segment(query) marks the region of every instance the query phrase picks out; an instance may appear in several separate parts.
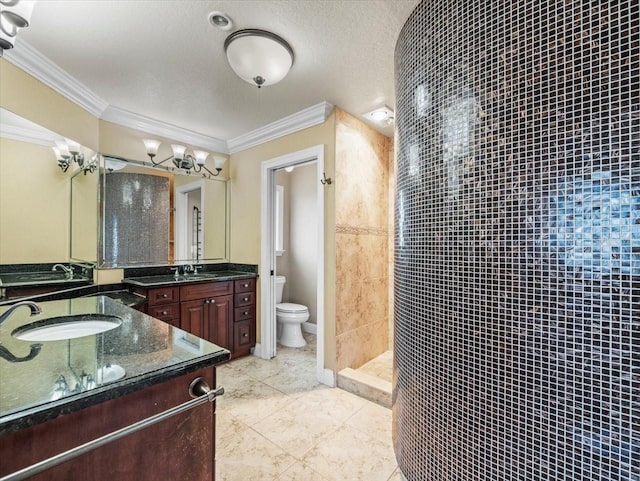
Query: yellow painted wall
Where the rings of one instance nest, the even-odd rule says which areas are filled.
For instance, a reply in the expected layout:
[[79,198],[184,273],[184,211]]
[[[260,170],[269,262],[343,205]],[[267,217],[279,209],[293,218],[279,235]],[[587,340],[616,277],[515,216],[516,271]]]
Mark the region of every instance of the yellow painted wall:
[[[0,263],[24,263],[69,261],[69,201],[71,169],[66,174],[59,171],[51,148],[29,143],[1,139],[0,166]],[[98,148],[98,122],[97,118],[9,62],[0,58],[0,106],[65,137],[72,139],[93,150]]]
[[64,173],[57,167],[52,150],[46,146],[0,138],[0,264],[63,262],[69,259],[69,192],[70,186],[69,175]]
[[70,255],[73,260],[95,263],[97,259],[98,243],[98,171],[89,174],[78,173],[72,177],[68,175],[71,188],[71,248]]
[[[118,125],[107,121],[99,120],[99,138],[100,152],[119,156],[139,161],[148,162],[149,158],[146,153],[142,139],[147,138],[151,138],[156,139],[162,142],[155,159],[156,163],[172,155],[171,144],[177,141],[168,138],[146,133],[142,131]],[[215,153],[210,151],[212,155],[208,157],[205,166],[215,173],[214,166],[213,154],[229,158],[226,154]],[[225,178],[228,174],[228,162],[220,175]],[[193,147],[180,142],[176,142],[187,146],[189,151],[193,152]],[[172,167],[171,161],[168,161],[162,165]]]
[[[325,169],[327,177],[334,177],[335,139],[335,114],[331,114],[325,123],[286,136],[256,147],[231,155],[230,162],[231,190],[231,262],[255,264],[260,264],[261,232],[260,233],[261,215],[261,163],[274,158],[320,144],[325,145]],[[335,199],[333,186],[326,186],[325,192],[325,368],[334,369],[335,363]],[[258,342],[260,334],[260,320],[258,311],[257,328]],[[258,306],[260,302],[260,292],[258,292]]]

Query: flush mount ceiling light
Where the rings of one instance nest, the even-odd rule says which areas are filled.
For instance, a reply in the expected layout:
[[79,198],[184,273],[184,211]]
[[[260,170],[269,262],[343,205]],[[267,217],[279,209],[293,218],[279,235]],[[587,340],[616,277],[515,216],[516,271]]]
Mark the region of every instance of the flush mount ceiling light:
[[394,114],[393,110],[389,107],[385,105],[384,107],[377,108],[370,112],[364,114],[364,117],[368,119],[377,123],[383,123],[389,125],[394,121]]
[[258,87],[273,85],[281,80],[286,76],[294,62],[294,54],[290,45],[282,38],[274,33],[257,29],[245,29],[234,32],[225,39],[224,46],[228,61],[231,67],[238,76],[247,82]]

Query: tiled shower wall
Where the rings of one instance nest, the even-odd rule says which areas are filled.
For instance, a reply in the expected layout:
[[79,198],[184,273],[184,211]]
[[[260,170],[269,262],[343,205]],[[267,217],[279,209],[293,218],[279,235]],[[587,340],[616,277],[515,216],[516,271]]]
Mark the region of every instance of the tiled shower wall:
[[336,366],[338,371],[346,367],[357,368],[388,349],[389,310],[388,229],[388,192],[390,140],[347,113],[336,109],[335,199],[336,213]]
[[103,219],[103,244],[101,248],[101,262],[114,266],[137,264],[165,264],[168,258],[169,246],[169,215],[170,211],[169,192],[169,179],[163,176],[118,172],[110,172],[104,175],[101,195],[104,200]]
[[638,1],[514,0],[422,1],[405,25],[396,48],[398,156],[398,189],[396,198],[394,420],[395,449],[401,469],[409,481],[602,481],[640,481],[640,7]]

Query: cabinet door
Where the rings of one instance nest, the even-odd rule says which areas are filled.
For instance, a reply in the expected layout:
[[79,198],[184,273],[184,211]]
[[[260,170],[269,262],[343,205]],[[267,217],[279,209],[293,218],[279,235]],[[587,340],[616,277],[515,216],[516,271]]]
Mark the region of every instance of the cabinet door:
[[206,339],[218,345],[227,349],[232,350],[233,345],[232,338],[232,334],[230,331],[230,324],[232,323],[233,305],[233,296],[223,296],[209,299],[207,325],[208,330]]
[[207,339],[207,322],[209,309],[208,308],[209,304],[202,300],[194,300],[196,301],[181,302],[180,328],[194,335],[203,339]]

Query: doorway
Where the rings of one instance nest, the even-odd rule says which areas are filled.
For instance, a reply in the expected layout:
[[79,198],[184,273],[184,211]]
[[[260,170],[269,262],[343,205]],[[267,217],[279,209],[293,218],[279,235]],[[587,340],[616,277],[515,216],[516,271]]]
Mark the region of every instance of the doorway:
[[200,262],[203,258],[204,254],[203,249],[204,244],[203,213],[204,204],[203,199],[204,186],[202,180],[197,181],[175,187],[175,259],[181,261]]
[[264,359],[271,359],[277,355],[276,295],[276,252],[278,231],[277,227],[278,209],[280,205],[277,201],[276,172],[281,169],[303,164],[315,163],[315,173],[319,186],[317,190],[316,202],[314,215],[317,223],[316,242],[317,240],[316,298],[317,302],[316,319],[317,324],[316,375],[318,382],[331,386],[335,384],[333,371],[324,368],[325,327],[324,294],[324,280],[325,276],[324,259],[324,224],[325,220],[324,187],[320,182],[324,175],[324,145],[320,145],[295,152],[263,162],[261,172],[261,256],[260,275],[261,297],[261,341],[254,350],[255,355]]

